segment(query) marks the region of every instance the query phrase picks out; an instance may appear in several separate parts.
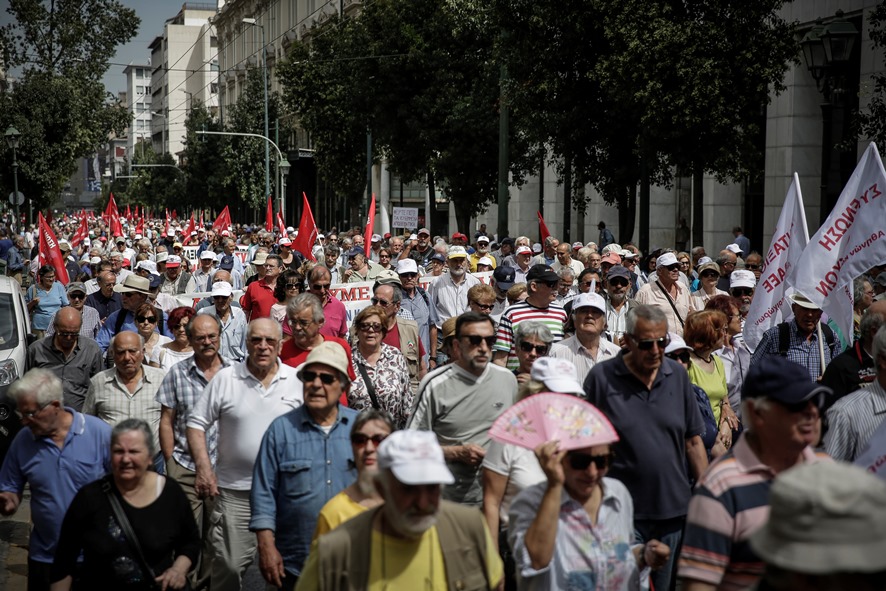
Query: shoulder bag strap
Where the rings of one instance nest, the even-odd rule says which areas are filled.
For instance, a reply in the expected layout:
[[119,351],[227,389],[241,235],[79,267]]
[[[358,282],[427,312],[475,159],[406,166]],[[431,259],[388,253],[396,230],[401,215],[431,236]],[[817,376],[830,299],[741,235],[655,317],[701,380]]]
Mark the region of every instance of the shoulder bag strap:
[[684,326],[684,320],[680,315],[671,296],[663,287],[656,278],[655,283],[664,295],[675,313],[682,327]]
[[356,365],[363,379],[371,400],[372,407],[376,410],[382,410],[380,406],[374,386],[368,375],[364,365],[358,362],[354,365]]
[[102,483],[102,488],[106,495],[109,501],[116,520],[128,542],[131,548],[134,552],[141,568],[148,577],[148,584],[150,589],[158,589],[154,573],[144,557],[141,547],[128,519],[125,514],[121,505],[113,490],[109,478]]

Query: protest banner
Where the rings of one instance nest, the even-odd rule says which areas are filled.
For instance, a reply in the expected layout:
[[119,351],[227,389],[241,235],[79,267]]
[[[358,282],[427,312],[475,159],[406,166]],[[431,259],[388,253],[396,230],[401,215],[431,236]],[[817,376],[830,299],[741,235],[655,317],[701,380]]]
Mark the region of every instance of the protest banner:
[[195,269],[197,264],[198,256],[198,252],[199,246],[182,246],[182,254],[183,262],[187,262],[188,267],[187,267],[189,271]]
[[391,227],[411,230],[418,227],[419,209],[417,208],[403,207],[393,207],[393,211]]
[[239,258],[241,262],[245,267],[247,260],[249,246],[237,245],[236,250],[232,253]]
[[768,250],[763,260],[761,273],[743,330],[743,337],[751,351],[755,349],[766,331],[792,316],[787,298],[791,291],[787,282],[787,278],[791,270],[797,263],[809,239],[805,213],[798,175],[794,173],[792,182],[789,188]]

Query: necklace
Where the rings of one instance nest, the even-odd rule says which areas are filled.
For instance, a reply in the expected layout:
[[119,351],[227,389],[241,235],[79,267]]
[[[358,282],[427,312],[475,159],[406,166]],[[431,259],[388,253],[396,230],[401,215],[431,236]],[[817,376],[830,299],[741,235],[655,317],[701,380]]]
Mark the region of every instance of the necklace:
[[714,363],[713,362],[713,355],[711,354],[706,358],[699,355],[693,350],[691,353],[697,358],[703,361],[708,364]]

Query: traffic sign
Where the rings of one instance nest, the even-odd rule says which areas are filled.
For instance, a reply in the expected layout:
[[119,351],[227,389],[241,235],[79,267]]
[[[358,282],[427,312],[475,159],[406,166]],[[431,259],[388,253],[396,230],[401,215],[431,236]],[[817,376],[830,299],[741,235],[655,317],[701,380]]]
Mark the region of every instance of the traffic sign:
[[22,205],[25,199],[24,195],[20,190],[16,193],[9,193],[9,200],[10,204],[15,205]]

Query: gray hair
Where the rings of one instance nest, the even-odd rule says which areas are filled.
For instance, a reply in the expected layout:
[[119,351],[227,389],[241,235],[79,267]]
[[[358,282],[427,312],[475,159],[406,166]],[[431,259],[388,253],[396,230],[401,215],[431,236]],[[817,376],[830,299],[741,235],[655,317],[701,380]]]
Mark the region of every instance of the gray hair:
[[369,408],[360,412],[351,427],[351,431],[352,433],[358,430],[367,423],[373,421],[378,421],[386,425],[390,433],[396,431],[392,417],[386,411],[373,408]]
[[882,314],[874,312],[875,313],[867,312],[862,315],[859,326],[860,334],[860,340],[865,341],[869,339],[873,339],[878,330],[886,323],[886,319]]
[[286,313],[287,317],[294,316],[308,307],[312,312],[312,318],[314,322],[320,323],[325,317],[322,304],[318,297],[314,294],[305,292],[297,295],[288,301],[286,305]]
[[715,261],[718,265],[722,267],[724,263],[733,261],[734,256],[737,260],[737,255],[728,250],[722,250],[718,255],[716,261]]
[[865,283],[868,283],[867,279],[863,277],[857,277],[853,282],[853,299],[856,305],[864,298],[865,294]]
[[636,326],[637,320],[641,319],[653,324],[664,324],[667,328],[668,324],[667,317],[661,309],[655,306],[649,305],[640,305],[635,307],[630,308],[626,316],[625,329],[628,334],[633,335]]
[[9,395],[17,404],[25,397],[33,397],[39,406],[43,407],[55,401],[63,402],[63,386],[61,380],[49,370],[41,368],[34,368],[27,372],[19,379],[12,383],[8,391]]
[[548,345],[552,343],[554,339],[553,335],[548,327],[544,323],[537,321],[524,321],[518,323],[514,333],[516,346],[520,346],[527,338],[535,338]]
[[575,272],[572,268],[567,266],[563,266],[556,274],[563,280],[569,279],[570,281],[574,280],[575,276]]
[[878,360],[882,356],[886,357],[886,327],[881,326],[877,331],[873,338],[873,342],[872,351],[874,360]]
[[257,318],[250,321],[247,326],[246,336],[248,341],[251,338],[254,327],[257,322],[264,320],[268,320],[275,328],[275,336],[279,343],[282,339],[282,325],[271,318],[267,317],[262,318]]
[[559,244],[560,241],[556,238],[552,236],[548,236],[544,241],[544,245],[549,247],[554,245],[554,242],[557,242]]
[[149,425],[145,420],[138,418],[129,418],[118,423],[112,428],[110,441],[112,445],[117,442],[122,434],[133,431],[138,431],[143,434],[149,457],[152,459],[157,455],[157,450],[152,431]]
[[338,245],[333,243],[329,243],[324,249],[324,254],[334,256],[340,256],[341,250]]
[[378,288],[386,286],[392,286],[392,296],[391,298],[393,303],[400,303],[402,300],[402,295],[401,286],[394,283],[381,283],[377,282],[373,286],[373,293],[374,295]]

